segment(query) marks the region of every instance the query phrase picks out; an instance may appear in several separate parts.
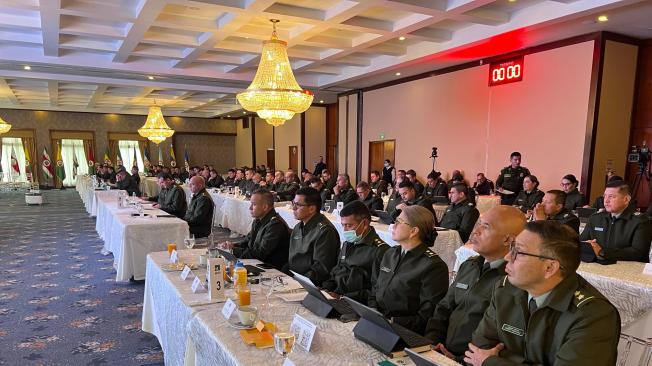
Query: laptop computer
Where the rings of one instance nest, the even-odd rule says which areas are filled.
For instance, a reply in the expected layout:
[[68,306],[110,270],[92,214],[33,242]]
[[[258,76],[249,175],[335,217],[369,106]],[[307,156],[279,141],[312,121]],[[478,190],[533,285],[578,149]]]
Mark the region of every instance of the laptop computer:
[[329,299],[322,293],[320,289],[315,286],[309,278],[308,278],[291,270],[295,280],[309,293],[302,302],[304,306],[317,315],[323,317],[334,317],[343,320],[351,320],[352,317],[357,318],[356,313],[347,302],[341,299]]
[[388,225],[393,223],[394,219],[391,213],[386,211],[380,210],[374,210],[375,214],[379,217],[379,221],[383,223]]
[[[417,366],[447,366],[455,363],[451,359],[449,364],[447,364],[430,359],[421,354],[416,352],[409,348],[405,348],[405,352],[408,356],[414,363]],[[442,355],[441,357],[446,357]]]
[[404,355],[402,352],[405,347],[413,348],[415,352],[429,351],[432,341],[411,330],[396,323],[390,323],[382,314],[375,310],[348,297],[342,297],[361,318],[357,325],[354,328],[354,336],[363,341],[387,355],[397,356]]

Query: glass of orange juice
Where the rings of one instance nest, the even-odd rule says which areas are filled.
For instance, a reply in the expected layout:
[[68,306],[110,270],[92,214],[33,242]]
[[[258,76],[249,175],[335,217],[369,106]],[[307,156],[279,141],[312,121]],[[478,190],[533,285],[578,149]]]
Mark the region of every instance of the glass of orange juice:
[[169,254],[170,257],[172,253],[172,252],[177,249],[176,243],[169,243],[167,246],[167,250]]
[[250,305],[251,297],[251,293],[249,288],[247,287],[242,287],[238,288],[237,293],[237,294],[240,307],[241,306],[245,306]]

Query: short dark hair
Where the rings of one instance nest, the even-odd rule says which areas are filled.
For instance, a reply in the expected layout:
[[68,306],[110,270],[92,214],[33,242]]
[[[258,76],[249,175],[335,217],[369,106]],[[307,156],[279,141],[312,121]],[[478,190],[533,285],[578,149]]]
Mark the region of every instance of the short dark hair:
[[529,178],[535,185],[535,187],[538,187],[539,183],[538,178],[535,176],[531,174],[526,176],[525,177],[525,178]]
[[405,170],[401,169],[399,170],[398,171],[398,172],[403,174],[406,175],[407,174]]
[[320,178],[316,177],[314,177],[309,180],[309,184],[311,185],[316,183],[323,184],[323,183]]
[[337,175],[339,176],[337,177],[341,176],[346,178],[347,182],[349,182],[350,185],[350,179],[348,174],[346,173],[341,173]]
[[172,180],[172,178],[171,174],[164,172],[162,172],[157,175],[158,180],[159,179],[170,180]]
[[361,221],[365,219],[371,220],[371,214],[367,206],[363,202],[356,200],[345,205],[342,209],[339,214],[342,217],[354,216],[357,221]]
[[605,188],[618,188],[618,192],[622,194],[629,195],[631,196],[631,190],[629,186],[625,181],[621,180],[620,181],[614,180],[616,181],[611,181],[607,183]]
[[318,209],[322,206],[321,198],[319,192],[315,189],[311,187],[303,187],[296,191],[295,195],[298,196],[300,195],[304,197],[306,204],[310,206],[314,206]]
[[227,172],[231,173],[235,173],[237,171],[235,169],[231,168],[227,170],[229,171]]
[[433,170],[428,174],[427,178],[430,179],[436,180],[437,179],[441,176],[441,173]]
[[514,157],[521,157],[521,153],[517,151],[513,152],[512,152],[510,156],[510,159]]
[[452,186],[451,188],[456,190],[456,191],[460,193],[464,193],[467,197],[468,195],[468,187],[466,184],[462,183],[457,183],[453,185]]
[[391,165],[391,163],[390,159],[385,159],[384,162],[390,163]]
[[326,173],[330,175],[331,175],[331,172],[327,169],[323,169],[321,173],[323,174]]
[[554,190],[550,190],[545,193],[552,194],[555,198],[555,203],[562,205],[562,206],[565,205],[567,195],[564,191],[555,189]]
[[399,185],[399,188],[406,188],[410,189],[415,190],[414,184],[410,181],[408,180],[404,180],[406,181],[402,181]]
[[411,175],[415,177],[416,177],[417,174],[416,173],[413,169],[410,169],[406,171],[406,175]]
[[579,234],[567,225],[565,225],[553,220],[542,220],[540,221],[534,221],[526,223],[524,229],[539,236],[542,240],[541,249],[541,255],[547,256],[554,258],[560,262],[562,276],[566,278],[573,273],[575,273],[580,263],[580,257]]
[[380,176],[380,172],[376,170],[372,170],[370,174],[373,174],[377,176]]
[[368,190],[370,189],[370,185],[366,182],[364,181],[360,181],[356,186],[356,188],[363,188],[364,190]]
[[568,180],[575,185],[579,185],[577,184],[579,183],[576,177],[572,174],[568,174],[561,178]]
[[481,172],[479,173],[477,173],[476,178],[477,176],[481,176],[485,177],[485,174]]
[[608,182],[617,181],[624,181],[624,179],[620,176],[613,175],[615,176],[611,176],[608,180]]
[[260,188],[253,191],[252,196],[255,195],[260,195],[262,198],[265,204],[266,204],[273,208],[274,206],[274,198],[273,194],[266,189]]

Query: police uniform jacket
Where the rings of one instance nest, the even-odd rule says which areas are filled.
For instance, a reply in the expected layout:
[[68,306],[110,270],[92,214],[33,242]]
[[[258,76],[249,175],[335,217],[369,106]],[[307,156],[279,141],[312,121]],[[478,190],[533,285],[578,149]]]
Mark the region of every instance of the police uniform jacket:
[[493,356],[484,361],[483,366],[529,364],[563,366],[608,366],[615,365],[620,331],[620,319],[617,309],[597,290],[578,274],[571,274],[553,289],[543,303],[530,315],[527,292],[512,286],[506,277],[498,283],[486,312],[472,338],[472,344],[484,349],[492,348],[502,342],[506,347],[497,356]]
[[343,202],[344,206],[351,202],[355,201],[357,198],[357,193],[350,186],[343,189],[340,189],[339,194],[335,194],[333,199],[337,202]]
[[214,178],[209,178],[206,183],[206,187],[211,188],[217,188],[221,187],[224,183],[224,179],[220,176],[218,175]]
[[524,191],[520,191],[517,196],[515,202],[514,200],[514,205],[518,207],[521,211],[526,212],[529,210],[533,210],[536,204],[542,202],[543,196],[546,194],[536,188],[529,192]]
[[388,193],[388,187],[387,182],[381,179],[377,179],[379,180],[375,182],[370,182],[369,184],[372,190],[375,190],[375,194],[379,196],[383,193]]
[[446,210],[439,224],[439,226],[450,229],[457,230],[461,238],[464,243],[468,240],[477,220],[479,216],[479,212],[473,203],[466,199],[456,204],[451,204]]
[[462,263],[454,280],[444,298],[438,303],[432,316],[429,320],[426,327],[425,336],[430,339],[436,344],[441,343],[461,361],[473,334],[491,301],[491,297],[497,281],[504,279],[506,262],[504,260],[495,268],[491,268],[482,256],[475,256]]
[[306,224],[302,221],[295,225],[290,238],[289,251],[288,269],[308,277],[315,285],[319,286],[330,277],[330,272],[337,262],[340,245],[339,235],[336,229],[330,221],[322,214],[317,212]]
[[[136,186],[140,187],[140,175],[137,173],[131,175],[132,180],[134,180],[136,184]],[[139,193],[138,195],[140,195]]]
[[389,248],[385,253],[378,268],[374,273],[372,281],[373,285],[372,292],[368,302],[369,306],[376,308],[386,316],[401,325],[421,334],[437,303],[445,296],[448,285],[448,270],[447,265],[423,243],[402,255],[402,249],[400,245]]
[[337,263],[330,273],[330,278],[321,285],[326,290],[347,296],[363,303],[367,303],[369,295],[371,291],[373,270],[378,268],[385,252],[390,248],[377,234],[373,227],[369,227],[368,232],[356,243],[344,242],[340,250]]
[[[433,206],[432,200],[428,197],[424,196],[425,197],[415,199],[415,200],[403,202],[408,206],[417,205],[425,208],[429,210],[433,215],[435,219],[435,223],[437,226],[437,219],[436,214],[432,206]],[[394,208],[392,212],[393,221],[399,216],[402,210]],[[436,234],[435,237],[436,239]]]
[[525,176],[530,175],[530,172],[527,168],[520,166],[514,169],[511,165],[502,169],[495,183],[498,188],[503,188],[510,191],[517,193],[523,190],[523,180]]
[[130,196],[134,194],[134,193],[138,196],[140,196],[140,191],[137,183],[133,177],[131,175],[127,174],[124,178],[123,180],[116,182],[116,188],[119,189],[127,191],[128,195]]
[[576,187],[575,189],[567,194],[565,203],[565,207],[569,210],[574,210],[578,207],[583,207],[586,203],[586,197],[581,192],[580,193]]
[[557,214],[553,216],[548,218],[550,220],[554,220],[562,224],[568,225],[570,227],[576,232],[579,233],[580,221],[578,217],[571,212],[566,208],[562,208],[562,210]]
[[424,191],[425,188],[423,184],[417,180],[414,181],[416,182],[413,182],[414,187],[418,197],[423,195]]
[[483,183],[479,184],[478,185],[478,181],[474,182],[473,188],[478,194],[479,195],[490,195],[492,190],[494,190],[494,183],[490,180],[486,179]]
[[184,219],[187,207],[187,203],[184,190],[175,184],[172,184],[170,188],[162,188],[158,195],[150,198],[147,200],[157,202],[160,209],[179,218]]
[[324,188],[329,189],[327,190],[333,191],[334,186],[336,185],[336,177],[334,176],[330,176],[332,177],[328,180],[324,182]]
[[273,209],[262,218],[258,219],[254,219],[251,230],[244,239],[233,248],[233,254],[239,258],[248,259],[256,259],[269,264],[280,270],[286,265],[288,259],[290,231],[284,219]]
[[389,212],[393,212],[398,204],[402,203],[402,199],[399,193],[395,191],[395,193],[391,195],[388,201],[387,207],[386,207],[385,211]]
[[184,219],[188,224],[190,233],[194,235],[197,238],[201,238],[209,236],[211,232],[214,206],[212,199],[205,188],[192,196],[191,200],[185,215]]
[[629,261],[649,262],[648,256],[652,239],[652,224],[646,215],[636,212],[634,206],[630,205],[616,218],[612,217],[611,213],[605,211],[596,213],[590,216],[587,224],[579,238],[583,241],[595,239],[602,248],[603,253],[600,256],[606,259]]
[[276,192],[278,197],[279,201],[289,201],[293,200],[295,195],[296,191],[300,188],[298,183],[294,182],[288,183],[283,182],[279,186]]
[[227,187],[233,187],[237,184],[236,183],[234,178],[227,177],[225,180],[224,185]]
[[434,188],[432,188],[428,185],[425,186],[423,196],[427,196],[431,198],[436,197],[434,196],[448,197],[448,188],[446,182],[440,179],[438,179],[436,183]]
[[360,200],[367,206],[371,213],[374,213],[376,209],[377,210],[383,210],[384,203],[383,202],[379,197],[370,192],[364,200]]

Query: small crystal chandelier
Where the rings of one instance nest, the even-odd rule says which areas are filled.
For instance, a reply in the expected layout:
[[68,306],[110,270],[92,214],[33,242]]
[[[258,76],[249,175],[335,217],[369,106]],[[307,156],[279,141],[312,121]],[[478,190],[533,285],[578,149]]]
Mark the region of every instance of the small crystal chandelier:
[[139,129],[138,130],[139,135],[146,138],[155,143],[158,144],[174,134],[174,131],[166,124],[160,108],[156,103],[149,107],[148,115],[144,126]]
[[1,117],[0,119],[0,134],[3,134],[8,132],[12,127],[9,123],[5,122]]
[[273,30],[271,39],[263,42],[260,62],[254,79],[248,89],[236,95],[237,100],[246,110],[255,112],[273,126],[279,126],[293,117],[295,113],[301,113],[309,108],[313,100],[313,93],[307,90],[302,90],[294,76],[287,55],[287,42],[277,39],[276,24],[280,21],[272,18]]

